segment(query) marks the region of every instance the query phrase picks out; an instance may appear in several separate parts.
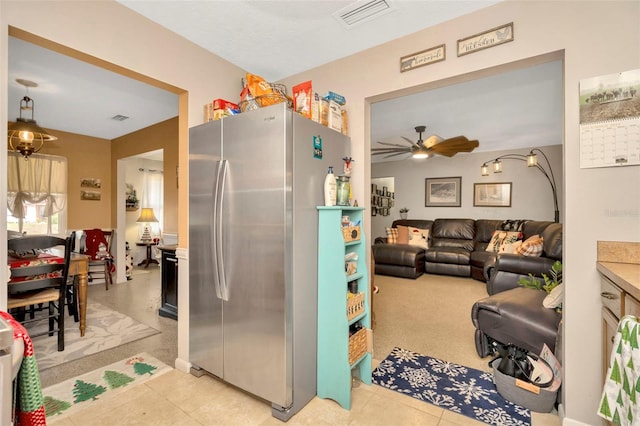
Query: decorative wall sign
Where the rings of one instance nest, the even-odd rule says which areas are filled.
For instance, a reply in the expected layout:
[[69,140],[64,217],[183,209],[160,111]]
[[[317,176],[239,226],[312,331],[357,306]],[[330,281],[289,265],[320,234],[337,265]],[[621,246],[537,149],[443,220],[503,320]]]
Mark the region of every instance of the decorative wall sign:
[[101,187],[101,179],[97,178],[81,178],[80,180],[80,184],[81,188],[87,188],[100,189]]
[[438,46],[412,54],[400,58],[400,71],[403,72],[445,60],[446,58],[446,48],[444,44]]
[[505,25],[497,27],[487,31],[468,37],[457,40],[457,57],[461,56],[509,42],[514,40],[513,22],[512,22]]
[[81,200],[92,201],[100,201],[101,199],[101,192],[96,190],[81,190],[80,196]]

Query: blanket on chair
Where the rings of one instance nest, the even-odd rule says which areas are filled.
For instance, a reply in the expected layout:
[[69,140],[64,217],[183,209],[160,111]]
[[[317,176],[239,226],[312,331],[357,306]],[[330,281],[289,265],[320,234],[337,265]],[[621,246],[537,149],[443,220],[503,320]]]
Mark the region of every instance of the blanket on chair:
[[22,363],[16,379],[17,387],[16,416],[16,426],[46,425],[44,402],[38,369],[31,338],[25,328],[7,312],[0,311],[0,316],[7,320],[13,328],[13,333],[14,339],[22,339],[24,342],[24,350]]

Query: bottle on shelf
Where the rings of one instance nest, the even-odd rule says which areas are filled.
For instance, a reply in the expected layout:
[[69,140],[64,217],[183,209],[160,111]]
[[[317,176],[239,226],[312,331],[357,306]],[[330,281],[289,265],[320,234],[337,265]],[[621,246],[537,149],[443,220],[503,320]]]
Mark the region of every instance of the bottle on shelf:
[[324,196],[325,206],[335,206],[337,198],[337,183],[336,178],[333,172],[333,167],[329,165],[327,176],[326,174],[324,185]]

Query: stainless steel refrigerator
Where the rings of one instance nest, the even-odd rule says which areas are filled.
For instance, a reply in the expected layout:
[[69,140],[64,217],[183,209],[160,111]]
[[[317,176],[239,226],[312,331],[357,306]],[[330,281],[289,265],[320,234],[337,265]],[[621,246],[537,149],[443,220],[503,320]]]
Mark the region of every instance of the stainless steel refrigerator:
[[294,113],[283,103],[196,126],[189,130],[189,291],[190,360],[196,371],[204,370],[271,403],[273,416],[286,421],[316,395],[317,300],[317,205],[323,205],[323,184],[329,165],[338,175],[342,171],[344,158],[350,151],[348,137]]

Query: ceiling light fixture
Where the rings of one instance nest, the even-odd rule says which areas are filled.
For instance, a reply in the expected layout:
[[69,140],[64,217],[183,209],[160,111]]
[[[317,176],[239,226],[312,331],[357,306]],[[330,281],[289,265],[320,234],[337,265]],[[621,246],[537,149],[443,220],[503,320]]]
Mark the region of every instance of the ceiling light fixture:
[[[27,159],[33,154],[39,151],[46,141],[52,141],[58,138],[51,135],[45,130],[38,126],[34,118],[34,101],[28,95],[28,87],[37,87],[37,83],[27,80],[17,79],[18,84],[25,86],[27,93],[20,101],[20,115],[15,122],[8,125],[8,141],[11,150],[19,152]],[[31,118],[22,118],[22,112],[31,110]]]
[[[494,173],[502,173],[502,165],[501,160],[506,159],[510,159],[522,161],[527,163],[527,167],[534,167],[544,175],[548,181],[551,187],[554,205],[554,218],[555,222],[559,222],[559,212],[557,196],[556,184],[551,165],[546,155],[540,149],[534,148],[527,155],[517,154],[506,154],[498,157],[492,160]],[[489,176],[488,168],[489,170],[488,162],[484,162],[481,167],[481,176]],[[546,166],[538,163],[536,152],[540,153],[545,160]]]

